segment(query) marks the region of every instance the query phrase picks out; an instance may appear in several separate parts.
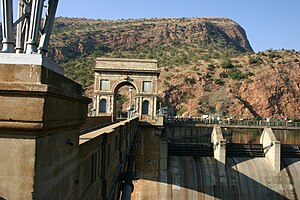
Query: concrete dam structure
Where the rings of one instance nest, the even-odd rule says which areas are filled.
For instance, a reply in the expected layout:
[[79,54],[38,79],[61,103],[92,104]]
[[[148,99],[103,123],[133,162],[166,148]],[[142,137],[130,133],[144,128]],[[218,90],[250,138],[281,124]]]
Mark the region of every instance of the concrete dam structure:
[[[293,144],[283,144],[272,131],[277,127],[262,126],[256,143],[239,143],[226,139],[231,133],[226,125],[194,124],[184,121],[180,124],[164,121],[162,116],[147,112],[137,112],[136,116],[122,121],[112,121],[112,115],[87,117],[87,105],[92,101],[83,96],[81,86],[63,76],[59,67],[41,55],[28,55],[0,54],[1,61],[0,80],[0,166],[0,200],[55,199],[109,200],[118,199],[208,199],[298,199],[299,195],[300,154],[298,140]],[[123,84],[134,84],[136,79],[120,76]],[[150,110],[151,105],[142,103],[140,109]],[[152,86],[154,82],[149,79],[144,85]],[[288,130],[293,129],[300,131],[298,127],[284,127]],[[242,125],[241,130],[248,127]]]
[[[286,157],[281,155],[277,139],[272,141],[273,145],[266,140],[262,141],[263,151],[263,155],[258,156],[254,154],[250,156],[246,153],[237,155],[226,156],[226,142],[222,137],[221,128],[215,127],[214,129],[205,127],[193,127],[189,125],[177,127],[167,126],[163,127],[160,133],[156,128],[142,125],[143,134],[138,138],[138,150],[136,167],[137,175],[140,179],[135,182],[135,189],[132,195],[132,199],[231,199],[298,199],[300,192],[300,160],[299,156],[294,156]],[[202,141],[206,134],[206,141],[211,137],[211,142],[213,143],[211,155],[207,152],[207,148],[197,145],[204,151],[195,151],[197,141]],[[272,140],[272,130],[265,129],[261,138],[268,138],[270,133]],[[173,142],[177,142],[177,149],[169,149]],[[193,142],[187,141],[188,136],[193,136]],[[188,149],[187,146],[192,146],[192,149]],[[173,151],[177,151],[177,157]],[[179,139],[182,142],[178,145]]]
[[160,199],[296,199],[299,194],[299,159],[289,159],[284,162],[286,166],[281,172],[277,174],[270,170],[270,164],[266,162],[263,158],[256,158],[252,159],[240,157],[227,158],[227,161],[225,174],[220,174],[217,161],[211,157],[199,157],[183,156],[185,157],[170,156],[168,159],[168,168],[165,172],[161,172],[158,181],[152,178],[147,177],[137,184],[133,195],[133,199],[149,199],[153,197]]

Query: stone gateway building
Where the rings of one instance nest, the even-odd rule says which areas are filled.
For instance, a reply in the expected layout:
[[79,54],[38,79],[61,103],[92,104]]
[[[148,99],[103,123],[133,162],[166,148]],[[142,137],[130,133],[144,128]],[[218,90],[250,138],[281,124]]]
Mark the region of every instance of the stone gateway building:
[[131,59],[109,58],[97,58],[96,65],[94,69],[95,73],[95,78],[93,106],[96,116],[105,116],[109,115],[116,119],[116,96],[119,89],[126,85],[133,87],[136,91],[136,95],[132,103],[132,110],[134,114],[139,116],[140,120],[155,120],[157,107],[157,79],[160,73],[158,67],[157,60]]

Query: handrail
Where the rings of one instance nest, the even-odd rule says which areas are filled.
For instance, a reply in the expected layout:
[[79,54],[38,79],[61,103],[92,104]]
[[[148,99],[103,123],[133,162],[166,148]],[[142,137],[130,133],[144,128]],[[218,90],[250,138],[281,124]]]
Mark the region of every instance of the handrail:
[[223,120],[203,119],[199,117],[182,118],[174,117],[165,117],[164,119],[164,123],[168,124],[174,124],[172,123],[180,124],[184,123],[185,124],[196,124],[215,125],[215,124],[222,125],[231,125],[250,126],[259,126],[264,127],[268,126],[279,127],[299,127],[300,129],[300,122],[294,122],[279,120],[273,121],[261,120],[255,121],[257,120]]

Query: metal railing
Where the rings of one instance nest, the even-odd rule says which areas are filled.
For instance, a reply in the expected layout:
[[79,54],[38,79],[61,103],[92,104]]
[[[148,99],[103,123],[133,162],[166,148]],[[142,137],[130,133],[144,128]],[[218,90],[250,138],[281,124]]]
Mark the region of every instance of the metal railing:
[[226,125],[247,126],[259,126],[266,127],[264,126],[281,127],[300,127],[300,122],[296,122],[280,120],[273,120],[269,121],[265,120],[222,120],[204,119],[196,117],[187,118],[169,117],[165,117],[164,119],[164,123],[169,124],[201,124],[212,125],[217,124],[222,125]]

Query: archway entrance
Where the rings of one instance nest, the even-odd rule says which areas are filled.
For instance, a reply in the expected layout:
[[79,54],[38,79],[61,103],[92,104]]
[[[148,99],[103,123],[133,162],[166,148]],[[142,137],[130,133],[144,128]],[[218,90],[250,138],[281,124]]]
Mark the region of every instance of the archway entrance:
[[130,118],[136,115],[136,97],[137,91],[135,87],[129,82],[125,82],[127,83],[120,84],[119,87],[116,88],[114,92],[114,109],[115,109],[113,113],[116,113],[116,118]]
[[[127,116],[122,114],[127,110],[130,115],[139,116],[140,120],[147,121],[151,121],[156,120],[157,105],[157,79],[160,73],[158,69],[157,60],[128,59],[112,58],[97,58],[96,65],[94,69],[95,73],[94,98],[94,109],[97,116],[102,115],[107,115],[112,116],[114,120],[120,116]],[[104,102],[100,103],[104,98],[106,101],[106,112],[104,113],[101,107]],[[132,91],[131,104],[129,104],[130,98],[130,87]],[[121,102],[125,105],[120,106]]]

